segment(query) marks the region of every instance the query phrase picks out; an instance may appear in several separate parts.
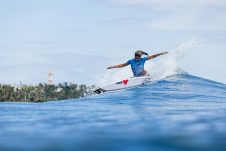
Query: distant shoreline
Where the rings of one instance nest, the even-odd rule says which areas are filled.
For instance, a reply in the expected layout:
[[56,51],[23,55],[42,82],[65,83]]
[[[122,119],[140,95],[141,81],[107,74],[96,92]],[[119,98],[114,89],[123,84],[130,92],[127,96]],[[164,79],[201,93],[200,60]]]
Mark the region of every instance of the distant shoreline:
[[87,86],[83,84],[81,85],[76,84],[72,83],[64,82],[65,83],[61,83],[54,85],[49,85],[45,83],[41,83],[37,85],[25,85],[13,86],[9,84],[0,84],[0,102],[38,102],[55,101],[60,100],[73,99],[83,97],[88,95],[92,93],[92,91],[95,86]]

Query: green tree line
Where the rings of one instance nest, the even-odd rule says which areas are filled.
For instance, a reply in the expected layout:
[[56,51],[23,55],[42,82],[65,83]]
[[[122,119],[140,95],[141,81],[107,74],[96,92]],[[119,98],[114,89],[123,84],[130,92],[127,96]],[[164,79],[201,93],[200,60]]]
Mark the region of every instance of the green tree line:
[[7,85],[3,84],[5,85],[0,84],[0,102],[42,102],[56,100],[62,100],[78,98],[83,97],[92,93],[94,86],[89,87],[89,86],[84,85],[70,84],[66,82],[65,83],[61,83],[56,85],[49,85],[45,83],[44,84],[40,83],[40,84],[34,86],[28,85],[15,86]]

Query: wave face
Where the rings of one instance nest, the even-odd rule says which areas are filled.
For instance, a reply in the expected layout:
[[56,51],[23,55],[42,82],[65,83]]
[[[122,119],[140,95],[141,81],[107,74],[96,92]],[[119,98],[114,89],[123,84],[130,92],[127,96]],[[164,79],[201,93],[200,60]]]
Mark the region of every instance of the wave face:
[[154,81],[147,85],[125,90],[117,91],[75,100],[68,100],[56,102],[38,103],[0,103],[0,150],[25,150],[30,151],[37,150],[71,150],[104,151],[108,150],[127,151],[147,151],[154,150],[158,151],[187,150],[223,151],[226,147],[226,85],[209,80],[196,77],[185,73],[170,76],[158,81]]

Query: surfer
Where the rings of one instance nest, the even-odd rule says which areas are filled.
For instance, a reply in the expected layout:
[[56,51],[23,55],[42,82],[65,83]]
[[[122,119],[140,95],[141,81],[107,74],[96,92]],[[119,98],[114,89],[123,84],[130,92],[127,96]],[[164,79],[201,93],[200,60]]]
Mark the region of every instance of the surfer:
[[[145,52],[141,50],[137,50],[135,53],[135,55],[134,59],[129,60],[125,63],[124,64],[120,64],[113,66],[108,67],[107,69],[120,68],[124,67],[128,65],[131,65],[131,68],[135,78],[136,77],[137,77],[149,75],[147,71],[145,70],[144,69],[144,65],[145,61],[153,59],[161,55],[167,54],[169,52],[164,52],[156,54],[149,56],[148,53]],[[143,58],[140,56],[145,55],[148,57],[143,57]]]

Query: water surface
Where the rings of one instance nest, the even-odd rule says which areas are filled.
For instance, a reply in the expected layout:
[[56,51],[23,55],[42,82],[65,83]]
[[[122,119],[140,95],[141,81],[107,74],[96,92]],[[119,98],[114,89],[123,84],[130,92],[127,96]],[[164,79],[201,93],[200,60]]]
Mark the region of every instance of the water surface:
[[0,103],[0,150],[18,151],[23,150],[27,151],[70,150],[77,151],[81,150],[94,151],[104,151],[108,150],[127,151],[145,151],[156,150],[154,151],[188,150],[223,151],[226,147],[226,85],[186,74],[181,74],[172,76],[162,80],[156,81],[144,86],[133,88],[128,90],[124,90],[86,97],[81,99],[48,102],[44,103]]

